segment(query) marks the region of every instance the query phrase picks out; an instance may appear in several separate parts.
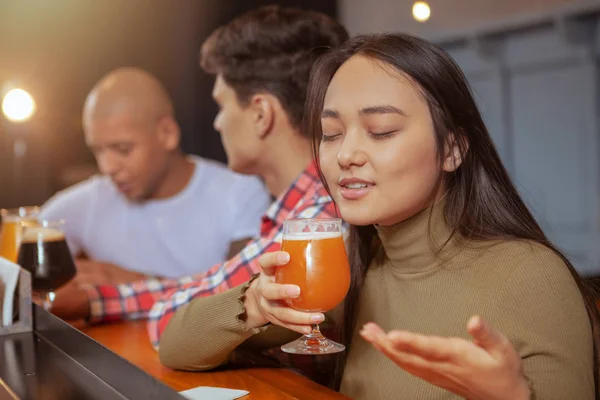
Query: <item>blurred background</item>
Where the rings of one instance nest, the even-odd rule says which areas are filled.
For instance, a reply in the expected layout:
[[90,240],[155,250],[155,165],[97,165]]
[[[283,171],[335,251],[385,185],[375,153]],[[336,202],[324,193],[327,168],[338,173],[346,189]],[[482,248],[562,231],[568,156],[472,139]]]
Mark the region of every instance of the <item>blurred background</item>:
[[600,0],[430,0],[424,3],[405,0],[315,0],[311,1],[197,0],[174,2],[159,0],[109,0],[105,1],[57,0],[45,3],[31,0],[0,0],[0,95],[4,105],[0,121],[0,208],[44,203],[55,192],[88,177],[96,171],[94,159],[85,146],[81,125],[81,108],[88,91],[106,72],[121,66],[139,66],[156,75],[165,84],[173,98],[186,152],[226,161],[218,135],[211,126],[217,109],[210,97],[213,80],[198,67],[199,46],[212,30],[239,14],[263,4],[280,4],[318,10],[340,18],[352,34],[402,31],[420,35],[444,47],[462,67],[470,81],[489,128],[504,161],[520,191],[549,236],[585,276],[600,274]]

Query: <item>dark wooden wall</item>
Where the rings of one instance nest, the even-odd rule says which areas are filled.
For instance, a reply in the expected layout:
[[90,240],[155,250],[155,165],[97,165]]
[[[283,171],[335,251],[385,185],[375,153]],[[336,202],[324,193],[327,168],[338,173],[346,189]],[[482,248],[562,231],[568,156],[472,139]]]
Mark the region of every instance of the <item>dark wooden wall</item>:
[[[81,107],[86,95],[96,81],[109,71],[120,66],[137,66],[152,72],[163,81],[175,101],[177,117],[183,132],[182,145],[185,151],[223,161],[225,157],[218,134],[211,128],[216,109],[210,96],[213,80],[198,67],[198,51],[201,44],[213,29],[245,11],[261,5],[277,3],[322,11],[336,16],[336,0],[287,1],[231,0],[190,0],[173,2],[160,0],[65,0],[50,2],[0,0],[0,93],[15,85],[28,90],[37,101],[38,111],[31,121],[17,126],[0,117],[0,207],[42,203],[59,187],[58,176],[67,166],[93,162],[93,158],[85,147],[80,122]],[[28,146],[20,167],[16,161],[13,150],[15,140],[23,140]]]

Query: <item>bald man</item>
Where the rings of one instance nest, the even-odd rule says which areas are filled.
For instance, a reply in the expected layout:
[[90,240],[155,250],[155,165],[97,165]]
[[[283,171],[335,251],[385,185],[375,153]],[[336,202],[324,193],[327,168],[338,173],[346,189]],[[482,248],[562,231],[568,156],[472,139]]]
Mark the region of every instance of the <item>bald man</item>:
[[173,105],[166,90],[154,76],[140,69],[122,68],[110,73],[97,83],[86,99],[83,112],[83,125],[86,142],[96,159],[101,174],[57,194],[42,207],[42,219],[65,219],[66,236],[74,256],[86,255],[86,259],[77,259],[79,283],[102,284],[127,282],[149,276],[175,278],[198,273],[238,252],[249,239],[257,235],[261,218],[269,203],[270,199],[261,181],[256,178],[236,174],[218,163],[194,156],[186,156],[180,149],[180,129],[174,117]]

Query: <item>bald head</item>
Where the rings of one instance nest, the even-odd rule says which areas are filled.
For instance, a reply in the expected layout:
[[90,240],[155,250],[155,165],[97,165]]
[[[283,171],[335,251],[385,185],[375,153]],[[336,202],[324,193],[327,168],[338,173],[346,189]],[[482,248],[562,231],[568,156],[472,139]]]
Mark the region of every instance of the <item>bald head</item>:
[[166,90],[157,78],[142,69],[134,68],[121,68],[111,72],[100,80],[94,87],[86,99],[83,112],[84,127],[96,120],[109,118],[120,115],[127,114],[133,121],[153,124],[164,117],[173,117],[173,104]]
[[83,124],[86,143],[96,158],[100,171],[111,178],[115,185],[127,198],[137,201],[161,195],[173,174],[179,167],[187,162],[179,146],[180,130],[174,116],[173,106],[166,90],[156,78],[143,70],[132,68],[121,68],[110,73],[98,82],[87,97],[83,112]]

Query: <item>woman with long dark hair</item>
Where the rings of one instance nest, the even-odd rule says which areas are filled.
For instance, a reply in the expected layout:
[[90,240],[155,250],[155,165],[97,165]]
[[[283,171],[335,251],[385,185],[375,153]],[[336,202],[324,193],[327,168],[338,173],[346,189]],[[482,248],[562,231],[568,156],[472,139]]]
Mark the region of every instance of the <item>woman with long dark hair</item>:
[[[442,49],[410,35],[375,35],[355,38],[322,58],[312,70],[305,116],[306,127],[315,137],[315,148],[323,179],[350,229],[348,248],[352,274],[352,285],[341,310],[343,317],[334,319],[347,349],[338,362],[337,375],[341,392],[357,399],[411,398],[438,399],[458,396],[473,399],[594,399],[597,392],[598,362],[598,317],[594,302],[569,262],[552,246],[520,198],[498,156],[461,70]],[[174,317],[161,342],[161,360],[173,368],[208,369],[224,363],[231,351],[249,339],[253,346],[282,344],[289,340],[289,330],[305,334],[313,323],[323,321],[323,314],[298,312],[285,306],[284,300],[298,296],[298,288],[274,283],[273,268],[287,263],[288,255],[279,251],[261,257],[264,273],[247,285],[207,299],[197,299]],[[185,334],[182,328],[195,320],[206,320],[203,331]],[[182,346],[187,348],[186,357],[168,357],[180,351]]]

